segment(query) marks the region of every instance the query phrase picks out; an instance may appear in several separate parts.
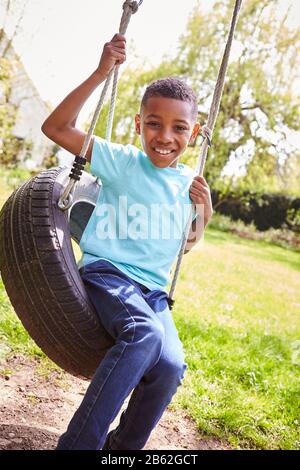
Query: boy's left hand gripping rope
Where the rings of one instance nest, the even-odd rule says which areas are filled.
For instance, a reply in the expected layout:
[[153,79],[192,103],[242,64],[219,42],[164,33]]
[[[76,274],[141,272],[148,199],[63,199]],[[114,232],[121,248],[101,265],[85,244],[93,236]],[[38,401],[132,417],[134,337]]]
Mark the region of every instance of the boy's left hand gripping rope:
[[[73,200],[73,195],[76,183],[79,181],[87,161],[85,155],[89,145],[98,117],[99,117],[101,108],[113,71],[112,70],[107,79],[97,107],[89,130],[79,156],[76,156],[74,160],[73,166],[69,175],[69,180],[67,185],[64,189],[58,201],[58,206],[60,209],[65,211],[71,207]],[[125,34],[131,15],[137,12],[139,7],[143,2],[143,0],[138,1],[126,0],[123,5],[123,14],[121,19],[120,30],[121,34]]]

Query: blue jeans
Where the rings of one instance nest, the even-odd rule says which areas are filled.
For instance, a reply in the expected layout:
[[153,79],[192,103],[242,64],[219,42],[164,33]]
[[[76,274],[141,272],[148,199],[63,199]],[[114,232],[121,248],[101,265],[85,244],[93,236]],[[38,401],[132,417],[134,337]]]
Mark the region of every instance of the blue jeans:
[[142,449],[182,381],[187,365],[184,361],[184,350],[167,303],[167,294],[159,290],[151,290],[134,281],[106,260],[100,260],[82,267],[80,272],[88,294],[104,327],[115,340],[114,346],[109,349],[96,371],[81,403],[69,424],[67,431],[60,437],[57,450],[69,449],[76,450],[98,450],[102,448],[110,426],[120,410],[125,400],[133,389],[127,408],[121,415],[119,424],[110,437],[110,449],[115,450],[137,450]]

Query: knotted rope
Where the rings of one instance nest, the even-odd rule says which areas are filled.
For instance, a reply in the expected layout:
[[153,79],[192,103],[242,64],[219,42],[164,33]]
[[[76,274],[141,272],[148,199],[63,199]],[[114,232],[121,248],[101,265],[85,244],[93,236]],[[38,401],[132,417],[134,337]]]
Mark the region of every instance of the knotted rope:
[[[113,75],[114,75],[108,122],[106,132],[106,139],[110,141],[117,90],[118,75],[119,67],[117,64],[110,72],[103,87],[101,95],[92,119],[91,124],[86,136],[81,150],[79,156],[76,156],[69,176],[70,178],[68,183],[61,195],[58,202],[58,207],[62,210],[66,210],[70,208],[72,204],[74,191],[76,183],[79,181],[86,162],[85,156],[87,151],[97,122],[102,108],[105,97]],[[138,1],[126,0],[123,5],[123,12],[120,23],[119,30],[120,34],[125,35],[132,15],[136,13],[143,1],[143,0]]]
[[[209,112],[206,126],[203,125],[201,135],[202,135],[201,150],[198,159],[195,174],[202,176],[204,167],[206,160],[208,148],[211,144],[211,139],[219,110],[224,87],[225,80],[232,43],[238,17],[238,14],[243,0],[236,0],[232,17],[230,29],[218,74],[212,101]],[[192,224],[193,212],[191,209],[186,227],[184,231],[183,237],[170,289],[168,301],[170,309],[172,309],[174,302],[174,293],[187,241]]]

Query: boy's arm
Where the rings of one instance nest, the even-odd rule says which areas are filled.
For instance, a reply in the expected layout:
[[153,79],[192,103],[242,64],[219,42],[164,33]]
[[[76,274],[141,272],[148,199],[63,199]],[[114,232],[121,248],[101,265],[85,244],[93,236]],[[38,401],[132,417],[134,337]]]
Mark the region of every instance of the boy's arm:
[[194,204],[196,209],[196,214],[197,216],[192,223],[192,225],[188,237],[185,249],[184,254],[188,253],[193,247],[202,237],[204,230],[210,219],[213,213],[212,203],[211,198],[210,190],[208,185],[204,177],[200,176],[196,176],[194,179],[190,188],[190,198]]
[[[122,35],[116,34],[111,41],[105,44],[98,67],[86,80],[69,94],[57,107],[42,124],[41,129],[44,134],[58,145],[75,155],[79,155],[83,145],[87,133],[85,133],[76,127],[76,122],[79,114],[84,104],[92,93],[107,77],[112,68],[117,64],[119,65],[126,60],[125,48],[126,44],[126,38]],[[90,161],[92,152],[93,140],[92,138],[86,154],[86,159]]]

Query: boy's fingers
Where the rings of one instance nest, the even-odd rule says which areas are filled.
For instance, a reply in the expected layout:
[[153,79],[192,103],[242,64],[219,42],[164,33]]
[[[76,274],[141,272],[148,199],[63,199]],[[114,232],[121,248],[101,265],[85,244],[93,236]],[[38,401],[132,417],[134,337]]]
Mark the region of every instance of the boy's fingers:
[[120,50],[121,52],[125,52],[126,48],[124,47],[122,47],[118,46],[118,43],[106,43],[105,46],[107,49],[112,50]]
[[208,188],[196,182],[194,182],[190,187],[190,188],[202,191],[205,191],[206,192]]
[[196,176],[195,175],[194,180],[201,182],[202,182],[206,185],[208,185],[208,184],[203,176]]
[[204,198],[206,197],[202,194],[204,193],[200,193],[191,191],[190,194],[190,196],[192,196],[200,198],[203,200],[205,200]]
[[199,195],[204,195],[205,193],[205,191],[201,191],[201,190],[195,188],[191,188],[190,191],[190,193],[193,193]]
[[206,191],[210,190],[209,189],[208,185],[206,185],[202,182],[197,181],[193,181],[192,185],[190,186],[198,189],[201,190]]
[[113,58],[119,61],[125,61],[126,58],[125,54],[117,53],[119,52],[114,52],[113,54]]
[[111,43],[113,47],[116,47],[124,49],[126,48],[126,43],[122,41],[115,41],[117,42],[113,42]]
[[113,46],[111,49],[116,52],[120,53],[125,54],[126,50],[125,52],[125,49],[118,47]]
[[204,198],[210,197],[209,196],[209,192],[205,190],[202,189],[198,190],[200,189],[191,188],[190,190],[190,194],[192,194],[203,197]]

